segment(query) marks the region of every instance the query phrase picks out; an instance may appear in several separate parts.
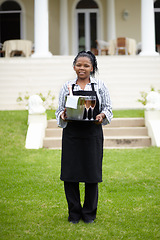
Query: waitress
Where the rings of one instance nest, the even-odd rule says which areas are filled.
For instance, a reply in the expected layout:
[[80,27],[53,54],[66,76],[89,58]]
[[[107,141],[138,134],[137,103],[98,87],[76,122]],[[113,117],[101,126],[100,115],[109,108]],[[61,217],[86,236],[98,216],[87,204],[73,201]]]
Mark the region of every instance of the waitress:
[[[65,83],[61,90],[59,98],[59,106],[56,112],[56,117],[58,125],[63,128],[62,145],[61,168],[61,174],[60,179],[64,182],[64,186],[68,207],[69,216],[68,221],[72,223],[78,223],[81,219],[86,223],[93,223],[96,217],[98,198],[98,183],[102,181],[102,169],[103,147],[103,137],[102,124],[109,124],[113,116],[110,98],[108,90],[102,81],[93,78],[96,72],[98,71],[96,58],[92,52],[81,51],[76,56],[73,63],[73,67],[77,75],[76,79]],[[72,86],[73,95],[90,96],[96,96],[96,105],[94,109],[93,115],[97,122],[85,121],[77,121],[67,122],[66,119],[65,99],[69,92],[68,85]],[[81,205],[79,185],[80,181],[85,183],[85,193],[84,204]]]

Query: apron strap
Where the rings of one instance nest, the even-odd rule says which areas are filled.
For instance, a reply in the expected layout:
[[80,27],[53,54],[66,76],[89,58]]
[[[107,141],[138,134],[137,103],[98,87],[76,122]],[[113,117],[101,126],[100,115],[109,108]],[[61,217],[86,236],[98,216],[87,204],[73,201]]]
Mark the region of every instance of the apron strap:
[[73,92],[73,91],[75,84],[72,84],[72,94]]
[[92,91],[95,91],[94,87],[94,83],[91,83]]

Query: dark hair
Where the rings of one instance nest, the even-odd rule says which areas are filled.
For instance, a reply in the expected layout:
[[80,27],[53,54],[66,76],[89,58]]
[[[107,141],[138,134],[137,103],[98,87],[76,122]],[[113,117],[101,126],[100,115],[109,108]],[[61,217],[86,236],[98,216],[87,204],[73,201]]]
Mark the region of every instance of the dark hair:
[[87,51],[82,51],[78,53],[73,62],[73,66],[75,66],[76,63],[78,58],[83,57],[88,57],[90,60],[93,67],[93,72],[92,70],[91,75],[94,76],[97,71],[98,73],[97,61],[95,55],[90,51],[85,52]]

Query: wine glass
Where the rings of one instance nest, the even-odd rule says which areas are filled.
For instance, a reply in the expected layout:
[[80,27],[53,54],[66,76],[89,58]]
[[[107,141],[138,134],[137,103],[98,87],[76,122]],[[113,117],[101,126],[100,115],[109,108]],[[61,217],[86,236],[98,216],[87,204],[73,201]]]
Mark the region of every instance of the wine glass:
[[86,96],[85,98],[85,102],[86,114],[86,119],[84,120],[89,120],[88,117],[88,113],[89,109],[91,106],[91,97],[90,96]]
[[94,120],[93,115],[93,111],[95,107],[96,103],[96,96],[92,96],[90,97],[91,101],[91,120]]

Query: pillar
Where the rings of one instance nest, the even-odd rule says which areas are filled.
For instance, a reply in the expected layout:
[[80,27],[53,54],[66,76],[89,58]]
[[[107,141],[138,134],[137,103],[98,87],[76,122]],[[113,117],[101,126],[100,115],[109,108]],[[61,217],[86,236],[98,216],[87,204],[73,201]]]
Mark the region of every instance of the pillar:
[[155,50],[155,28],[154,13],[154,9],[153,0],[141,0],[141,30],[142,48],[142,52],[139,54],[142,56],[154,56],[159,55]]
[[49,51],[49,33],[48,14],[48,0],[34,0],[34,39],[35,51],[32,57],[39,58],[47,58],[52,56],[52,55]]
[[68,44],[69,46],[68,41],[68,0],[60,0],[60,54],[63,55],[68,55],[69,53]]
[[116,31],[115,16],[115,4],[114,0],[107,0],[107,41],[111,40],[116,38]]

